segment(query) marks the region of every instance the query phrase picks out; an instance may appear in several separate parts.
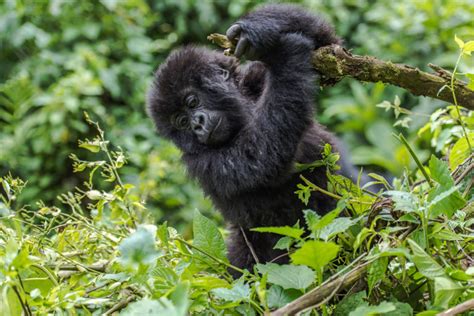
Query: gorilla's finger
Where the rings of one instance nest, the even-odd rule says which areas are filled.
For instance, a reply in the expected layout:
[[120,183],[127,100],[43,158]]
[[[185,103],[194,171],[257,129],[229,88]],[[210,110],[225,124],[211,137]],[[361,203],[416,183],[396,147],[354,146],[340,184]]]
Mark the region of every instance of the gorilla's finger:
[[226,32],[226,34],[227,38],[231,41],[235,40],[237,36],[241,33],[241,26],[238,24],[233,24]]
[[235,49],[234,55],[239,58],[240,57],[245,54],[245,52],[249,46],[249,40],[245,37],[241,37]]

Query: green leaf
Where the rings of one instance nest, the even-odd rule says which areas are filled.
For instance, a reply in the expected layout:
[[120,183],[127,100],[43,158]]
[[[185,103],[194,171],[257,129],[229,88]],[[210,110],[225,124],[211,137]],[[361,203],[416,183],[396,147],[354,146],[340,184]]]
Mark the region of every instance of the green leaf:
[[384,312],[384,316],[412,316],[413,314],[413,309],[409,304],[395,301],[396,302],[390,302],[395,305],[395,310],[385,313]]
[[[206,217],[201,214],[197,209],[194,213],[193,228],[193,232],[194,236],[193,245],[194,246],[219,259],[225,262],[229,262],[226,256],[226,248],[223,237],[216,224],[212,221]],[[195,251],[193,255],[200,258],[205,261],[209,263],[210,258],[198,251]]]
[[474,75],[473,73],[470,73],[466,74],[466,76],[469,80],[469,82],[467,86],[470,89],[474,91]]
[[345,203],[338,203],[337,208],[324,215],[324,216],[313,225],[309,228],[314,232],[316,232],[320,230],[330,224],[341,212],[344,208],[345,207]]
[[448,166],[445,162],[432,155],[430,160],[429,163],[429,169],[431,174],[431,178],[437,182],[441,185],[445,187],[450,187],[454,185],[454,181],[451,176],[450,173]]
[[176,309],[178,315],[182,315],[183,316],[187,315],[188,308],[190,304],[189,297],[188,299],[189,287],[189,282],[184,282],[186,283],[179,283],[174,290],[170,295],[170,299],[173,303],[173,304]]
[[439,311],[433,310],[426,310],[428,311],[424,311],[416,314],[416,316],[434,316],[439,314]]
[[280,238],[274,246],[273,249],[275,249],[288,250],[293,242],[293,239],[290,237],[286,236],[281,238]]
[[267,278],[268,282],[273,284],[278,285],[285,289],[305,289],[313,283],[315,279],[315,274],[312,270],[305,266],[287,265],[280,265],[273,263],[269,263],[265,264],[257,264],[256,267],[259,273],[263,274],[267,274]]
[[455,185],[447,190],[444,190],[444,187],[441,186],[433,189],[430,193],[428,199],[430,202],[428,206],[430,218],[434,218],[442,214],[443,214],[451,218],[455,211],[461,209],[467,203],[462,197]]
[[474,41],[469,41],[463,44],[465,45],[462,48],[463,53],[468,55],[471,56],[471,52],[473,52],[474,50]]
[[[450,168],[452,171],[455,169],[470,156],[470,151],[468,143],[466,137],[461,137],[453,146],[449,153],[449,164]],[[469,133],[468,135],[470,143],[474,145],[474,133]]]
[[222,299],[226,301],[237,302],[249,299],[250,295],[250,288],[248,284],[244,284],[244,279],[239,279],[234,285],[231,289],[223,288],[219,288],[211,290],[211,293],[217,297]]
[[409,243],[413,253],[411,260],[416,266],[419,272],[423,275],[429,279],[433,279],[439,277],[445,277],[446,274],[443,268],[430,256],[415,242],[412,240],[408,239],[408,243]]
[[300,239],[301,235],[304,233],[304,229],[298,228],[288,226],[285,226],[281,227],[260,227],[249,229],[253,231],[264,233],[273,233],[290,237],[297,239]]
[[319,233],[319,238],[320,238],[327,241],[328,240],[332,237],[342,232],[347,231],[347,230],[358,222],[358,219],[353,219],[346,217],[341,217],[335,219],[321,230]]
[[353,311],[349,313],[349,316],[373,316],[387,313],[396,310],[396,308],[394,304],[390,302],[385,302],[385,301],[378,304],[380,305],[374,306],[360,306]]
[[172,304],[172,302],[165,298],[161,298],[160,300],[153,300],[146,298],[133,303],[132,303],[123,311],[119,314],[125,316],[148,315],[152,316],[153,315],[181,316],[185,316],[185,314],[181,314],[179,310]]
[[434,289],[435,296],[434,301],[434,305],[444,308],[448,308],[449,304],[463,293],[465,289],[457,282],[452,281],[449,277],[436,277],[434,279],[434,283],[435,291]]
[[212,276],[208,276],[204,275],[206,276],[197,276],[195,277],[191,280],[193,288],[201,288],[206,290],[207,291],[217,288],[226,288],[230,287],[229,283],[225,280],[224,279]]
[[381,257],[370,264],[368,271],[368,277],[367,279],[369,291],[369,297],[375,285],[380,282],[384,279],[388,264],[388,257]]
[[135,268],[141,264],[150,264],[155,261],[159,254],[155,247],[155,240],[154,235],[148,229],[143,226],[139,226],[134,233],[122,241],[118,247],[122,255],[119,257],[119,261],[122,265],[131,267]]
[[367,296],[365,291],[361,291],[348,296],[344,297],[337,305],[334,312],[334,316],[346,316],[348,315],[358,307],[364,305],[362,306],[367,306],[367,304],[366,300]]
[[297,250],[292,254],[290,256],[294,264],[299,264],[306,265],[316,270],[321,269],[334,259],[336,258],[340,248],[340,246],[332,242],[310,241],[306,241],[300,249]]
[[306,227],[310,228],[318,222],[321,217],[321,216],[314,211],[309,209],[305,209],[307,210],[303,210]]
[[405,212],[416,212],[418,209],[418,201],[417,197],[413,194],[409,192],[397,191],[387,191],[382,194],[389,196],[390,196],[395,204],[395,209],[398,210]]
[[463,50],[464,44],[464,42],[455,35],[455,38],[454,39],[457,44],[461,50],[462,48]]
[[297,298],[302,294],[299,290],[289,289],[286,290],[281,287],[276,285],[272,285],[267,292],[267,303],[269,308],[279,308],[291,302]]
[[94,153],[96,153],[100,151],[102,142],[98,140],[91,141],[87,140],[83,142],[81,141],[79,141],[79,146],[80,148],[84,148]]

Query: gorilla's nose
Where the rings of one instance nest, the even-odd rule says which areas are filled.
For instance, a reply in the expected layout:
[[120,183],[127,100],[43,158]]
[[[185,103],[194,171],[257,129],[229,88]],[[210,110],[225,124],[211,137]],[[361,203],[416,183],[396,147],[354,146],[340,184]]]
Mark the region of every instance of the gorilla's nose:
[[206,113],[202,111],[196,111],[192,117],[191,122],[191,127],[193,131],[196,135],[202,135],[207,133],[208,132],[206,126],[208,121],[208,117]]

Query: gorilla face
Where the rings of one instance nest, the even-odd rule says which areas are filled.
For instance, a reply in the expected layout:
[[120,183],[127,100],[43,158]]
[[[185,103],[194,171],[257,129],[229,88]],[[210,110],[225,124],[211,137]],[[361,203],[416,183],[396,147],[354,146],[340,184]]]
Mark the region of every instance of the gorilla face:
[[186,153],[195,153],[208,148],[218,148],[232,142],[232,140],[247,123],[250,115],[249,101],[239,84],[240,79],[237,60],[203,48],[191,47],[186,47],[171,54],[158,70],[155,76],[155,80],[148,96],[148,111],[154,120],[157,128],[161,135],[174,141],[177,146]]

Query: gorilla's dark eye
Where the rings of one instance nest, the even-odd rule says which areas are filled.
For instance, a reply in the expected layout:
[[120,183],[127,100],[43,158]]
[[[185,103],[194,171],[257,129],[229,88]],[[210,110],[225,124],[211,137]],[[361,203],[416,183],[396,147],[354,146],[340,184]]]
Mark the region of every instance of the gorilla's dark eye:
[[228,70],[224,69],[220,68],[222,69],[219,69],[219,73],[222,77],[223,75],[224,80],[228,80],[230,76],[230,72]]
[[177,115],[174,119],[174,125],[179,129],[185,129],[189,127],[189,120],[187,116],[183,114],[181,115]]
[[188,95],[185,100],[187,108],[194,108],[198,106],[199,104],[199,100],[196,96],[191,94],[192,95]]

